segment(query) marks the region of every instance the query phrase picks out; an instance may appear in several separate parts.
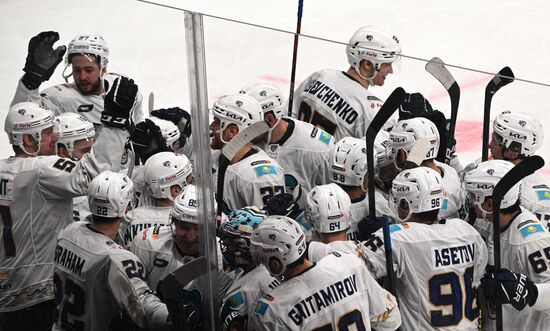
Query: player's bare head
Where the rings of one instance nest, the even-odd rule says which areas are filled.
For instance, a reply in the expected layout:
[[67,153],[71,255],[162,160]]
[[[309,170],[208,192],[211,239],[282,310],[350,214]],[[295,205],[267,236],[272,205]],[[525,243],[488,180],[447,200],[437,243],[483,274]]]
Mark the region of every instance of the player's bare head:
[[182,154],[176,154],[172,152],[161,152],[153,155],[145,162],[144,171],[144,179],[154,198],[159,199],[168,199],[172,201],[176,198],[187,185],[191,183],[192,177],[192,165],[186,156]]
[[245,128],[256,122],[263,120],[262,110],[260,104],[251,96],[243,94],[237,94],[233,95],[228,95],[220,97],[214,104],[212,110],[214,120],[209,127],[214,136],[211,145],[213,149],[221,143],[222,145],[228,142],[241,132]]
[[316,186],[308,193],[307,200],[308,204],[307,211],[308,215],[311,220],[315,231],[323,238],[323,234],[345,234],[349,228],[351,223],[351,217],[350,213],[351,201],[347,193],[340,187],[336,183]]
[[441,177],[438,173],[431,169],[426,167],[418,167],[413,169],[404,170],[393,180],[390,199],[390,203],[396,212],[397,219],[401,222],[414,221],[432,223],[438,220],[437,215],[443,203],[444,195],[444,191]]
[[355,73],[362,79],[368,81],[369,85],[376,85],[380,86],[384,84],[386,76],[397,69],[400,58],[401,50],[401,46],[396,36],[380,27],[371,25],[367,25],[360,28],[353,34],[346,48],[346,52],[349,64]]
[[412,148],[417,140],[423,138],[428,140],[431,146],[423,161],[434,159],[437,155],[439,150],[440,140],[439,132],[433,122],[425,118],[420,118],[418,117],[399,121],[389,134],[391,143],[391,155],[397,168],[402,169]]
[[53,129],[53,112],[46,108],[30,102],[24,102],[15,104],[11,107],[6,118],[4,129],[8,136],[9,142],[13,145],[15,153],[21,156],[28,155],[32,156],[43,155],[55,155],[57,137]]
[[542,145],[544,137],[543,128],[539,121],[526,113],[505,111],[496,117],[493,123],[493,130],[492,139],[489,146],[492,155],[494,159],[501,159],[513,161],[533,155]]
[[62,157],[67,157],[79,160],[82,156],[90,151],[93,143],[94,143],[95,129],[94,125],[83,116],[75,113],[68,112],[55,116],[53,121],[54,125],[54,131],[57,135],[57,154]]
[[222,253],[224,257],[231,267],[251,267],[256,266],[251,254],[250,241],[251,234],[267,216],[265,212],[253,206],[250,206],[232,211],[227,218],[222,221],[219,230],[219,234]]
[[[513,163],[502,160],[488,160],[479,164],[465,174],[463,183],[466,190],[469,202],[476,209],[476,217],[492,221],[492,216],[491,214],[493,206],[492,201],[492,196],[494,188],[507,172],[513,168]],[[501,202],[501,212],[505,213],[508,208],[514,209],[518,203],[520,196],[521,183],[516,183],[504,196]]]
[[[77,35],[69,44],[65,60],[66,66],[63,72],[63,76],[66,80],[72,74],[76,85],[82,94],[96,94],[102,91],[101,77],[106,73],[106,68],[108,63],[109,51],[104,39],[100,36],[96,34]],[[64,74],[70,65],[72,70],[70,74]]]
[[197,206],[196,187],[193,185],[187,185],[180,194],[176,197],[170,213],[171,228],[175,244],[179,250],[183,255],[198,256],[199,251],[198,238],[198,223]]
[[130,209],[134,194],[134,184],[128,176],[108,170],[101,173],[92,180],[88,189],[88,200],[91,214],[93,214],[93,223],[113,223],[120,220],[126,213]]
[[258,264],[263,264],[268,270],[272,276],[279,276],[284,274],[287,270],[291,270],[303,262],[305,258],[306,248],[306,240],[305,235],[300,225],[295,221],[285,216],[268,216],[264,220],[253,232],[251,236],[251,246],[252,256]]

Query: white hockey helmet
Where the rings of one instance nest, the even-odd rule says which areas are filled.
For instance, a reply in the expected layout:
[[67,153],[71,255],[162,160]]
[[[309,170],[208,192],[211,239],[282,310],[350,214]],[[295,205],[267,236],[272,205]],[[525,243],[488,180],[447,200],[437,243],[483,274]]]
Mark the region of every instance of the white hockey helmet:
[[100,35],[96,34],[84,34],[78,35],[68,44],[66,55],[66,64],[69,65],[70,64],[72,55],[79,54],[90,54],[96,56],[99,62],[98,63],[99,68],[101,69],[107,66],[108,62],[109,54],[109,50],[105,41]]
[[196,189],[195,185],[191,184],[186,186],[180,194],[176,198],[170,212],[170,218],[171,222],[178,221],[196,224],[198,224],[197,204]]
[[179,140],[181,134],[177,126],[173,122],[166,120],[153,116],[152,115],[149,119],[152,121],[160,128],[162,135],[168,144],[168,145],[173,146],[173,143]]
[[212,110],[214,117],[220,119],[220,132],[226,129],[229,124],[236,124],[240,131],[254,123],[263,120],[263,116],[260,104],[251,96],[243,94],[236,94],[234,95],[226,95],[221,97],[216,101],[214,102]]
[[68,152],[71,158],[73,155],[74,142],[83,139],[93,139],[95,135],[95,128],[92,122],[88,121],[84,116],[70,112],[69,112],[56,115],[53,120],[54,130],[58,137],[57,143],[64,145]]
[[[483,211],[481,205],[487,197],[492,197],[494,188],[504,175],[514,167],[513,163],[503,160],[490,160],[488,161],[482,162],[466,173],[464,177],[464,186],[468,194],[469,199],[472,201]],[[511,206],[518,201],[520,197],[521,181],[515,185],[506,193],[501,202],[501,208],[506,208]]]
[[390,201],[396,211],[398,206],[404,209],[409,209],[409,213],[406,217],[402,219],[396,214],[398,219],[403,222],[407,221],[413,213],[420,213],[438,209],[442,206],[444,194],[442,180],[441,176],[437,172],[430,168],[424,167],[419,167],[411,169],[404,170],[393,180]]
[[[301,227],[297,222],[286,216],[267,216],[253,232],[251,236],[251,250],[253,258],[257,264],[263,264],[269,271],[271,275],[276,277],[282,275],[289,265],[297,261],[300,257],[306,253],[306,244],[305,235]],[[274,258],[280,261],[283,267],[277,271],[273,266],[271,262]]]
[[263,82],[255,82],[243,87],[239,93],[248,95],[254,98],[260,104],[264,117],[266,113],[273,112],[274,116],[278,120],[284,115],[283,112],[284,98],[281,91],[275,86],[271,84]]
[[192,172],[192,165],[186,156],[182,154],[176,154],[172,152],[159,152],[148,158],[144,166],[144,175],[145,181],[154,198],[165,198],[172,199],[170,190],[171,186],[176,185],[183,189],[187,184],[186,179]]
[[[401,50],[401,46],[396,36],[379,27],[371,25],[367,25],[358,29],[351,38],[346,48],[346,51],[349,65],[364,79],[372,79],[380,69],[381,64],[386,63],[393,63],[400,58]],[[367,60],[372,63],[374,71],[372,77],[363,77],[360,72],[360,64],[362,60]]]
[[37,155],[40,148],[41,134],[43,130],[53,126],[53,112],[49,109],[31,102],[22,102],[16,104],[11,107],[6,118],[4,130],[8,135],[10,144],[19,146],[25,153],[30,154],[24,149],[23,138],[24,133],[32,136],[38,144],[38,148],[37,152],[31,155]]
[[496,117],[493,123],[493,131],[501,137],[502,137],[502,143],[505,148],[516,147],[520,149],[520,155],[527,156],[533,155],[542,145],[544,137],[543,127],[538,120],[527,114],[518,112],[511,113],[510,111],[505,111]]
[[424,138],[428,140],[431,146],[431,147],[424,160],[434,159],[438,154],[440,142],[440,138],[438,130],[435,124],[431,121],[425,118],[420,118],[418,117],[405,120],[398,121],[396,125],[389,134],[391,142],[391,156],[395,159],[399,150],[403,149],[407,156],[418,139]]
[[350,226],[350,213],[351,201],[347,193],[340,187],[336,184],[332,183],[331,184],[315,186],[307,195],[307,201],[308,205],[307,209],[314,228],[317,233],[333,233],[347,230]]
[[134,193],[134,185],[130,178],[126,175],[108,170],[101,173],[93,179],[88,189],[88,200],[91,213],[93,215],[109,218],[121,217],[125,214],[127,209],[131,204]]

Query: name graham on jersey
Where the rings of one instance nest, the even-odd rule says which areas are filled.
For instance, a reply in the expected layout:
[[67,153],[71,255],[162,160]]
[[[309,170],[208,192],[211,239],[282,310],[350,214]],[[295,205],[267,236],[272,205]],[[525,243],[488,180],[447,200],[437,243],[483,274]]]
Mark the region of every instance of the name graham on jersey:
[[432,260],[434,269],[440,269],[445,268],[452,265],[452,266],[461,265],[469,263],[474,262],[475,258],[475,246],[472,242],[468,244],[449,247],[442,247],[432,248]]
[[308,86],[304,91],[314,95],[334,111],[339,117],[343,119],[346,123],[351,124],[355,121],[359,114],[347,102],[328,86],[323,83],[319,81],[315,81],[312,85]]
[[343,280],[336,282],[298,302],[288,313],[288,315],[293,322],[298,326],[302,325],[303,321],[314,314],[343,299],[358,292],[356,281],[356,275],[354,274],[348,277]]
[[54,260],[57,265],[61,266],[79,276],[81,276],[82,270],[86,261],[86,260],[82,258],[73,252],[61,246],[57,245],[55,251]]

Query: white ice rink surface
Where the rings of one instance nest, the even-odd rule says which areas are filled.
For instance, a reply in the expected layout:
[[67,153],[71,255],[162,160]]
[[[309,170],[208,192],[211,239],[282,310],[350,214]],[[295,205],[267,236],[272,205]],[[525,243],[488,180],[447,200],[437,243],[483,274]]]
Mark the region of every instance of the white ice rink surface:
[[[550,11],[550,1],[486,0],[447,1],[405,0],[387,1],[305,0],[301,33],[346,43],[352,33],[360,26],[367,24],[381,25],[393,31],[400,38],[404,55],[425,59],[437,56],[449,64],[495,73],[505,66],[510,66],[518,78],[548,84],[550,80],[550,39],[547,15]],[[179,105],[188,108],[188,94],[183,12],[129,0],[69,1],[65,0],[1,0],[0,5],[0,80],[4,84],[0,94],[0,116],[4,119],[25,61],[29,39],[40,31],[51,30],[58,31],[64,45],[79,33],[99,33],[105,38],[110,48],[109,70],[129,75],[135,79],[146,99],[149,92],[154,90],[156,107]],[[243,85],[258,79],[272,81],[288,94],[293,39],[292,35],[205,17],[208,82],[210,104],[217,96],[236,92]],[[294,32],[296,24],[297,1],[257,0],[222,1],[218,0],[173,1],[161,0],[165,4]],[[457,127],[458,150],[464,165],[481,155],[481,127],[484,89],[491,76],[457,68],[449,68],[461,86],[461,99]],[[384,100],[394,88],[401,86],[410,92],[421,91],[431,102],[433,106],[449,114],[449,99],[442,86],[423,69],[425,62],[404,58],[398,74],[388,76],[385,86],[370,89]],[[537,116],[545,128],[550,128],[550,87],[517,81],[500,90],[493,99],[492,117],[504,109],[529,112]],[[298,60],[297,83],[316,70],[325,68],[348,69],[344,46],[301,37]],[[12,154],[6,135],[0,133],[0,157],[4,158]],[[62,82],[60,65],[49,82],[44,83],[43,87]],[[545,157],[550,153],[549,133],[539,154]],[[550,178],[550,164],[541,171]]]

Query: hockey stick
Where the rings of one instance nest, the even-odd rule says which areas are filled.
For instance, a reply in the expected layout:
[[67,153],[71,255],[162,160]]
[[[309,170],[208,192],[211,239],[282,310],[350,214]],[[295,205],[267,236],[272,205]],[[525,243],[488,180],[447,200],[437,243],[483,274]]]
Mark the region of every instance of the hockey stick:
[[485,91],[484,111],[483,126],[482,157],[482,161],[486,161],[488,157],[489,127],[491,106],[492,99],[495,93],[501,88],[514,81],[515,77],[512,71],[509,67],[504,67],[495,75],[487,85]]
[[[379,110],[367,129],[366,136],[368,184],[369,217],[376,218],[375,192],[374,163],[374,143],[377,135],[387,121],[396,111],[405,99],[406,93],[402,87],[397,87],[390,95]],[[383,233],[387,272],[389,283],[388,282],[389,291],[396,296],[395,283],[395,276],[393,270],[393,260],[390,234],[389,229],[389,224],[386,217],[383,226]]]
[[152,112],[154,109],[154,92],[151,91],[149,94],[148,101],[148,114],[150,118]]
[[216,199],[217,203],[216,220],[221,222],[221,217],[223,205],[223,193],[225,173],[230,162],[241,149],[255,138],[269,131],[269,125],[264,120],[254,123],[246,128],[225,145],[222,150],[219,161],[217,180],[217,192]]
[[[532,156],[525,159],[515,166],[498,182],[493,191],[492,197],[493,201],[493,210],[492,208],[493,222],[494,262],[495,271],[501,269],[500,246],[500,207],[503,197],[510,189],[524,178],[534,173],[538,169],[544,166],[544,161],[542,157],[538,156]],[[502,308],[501,304],[497,303],[496,308],[496,322],[497,330],[501,331],[503,326],[502,323]]]
[[301,29],[301,24],[303,8],[303,0],[299,0],[298,2],[297,23],[296,28],[296,32],[294,36],[294,46],[293,51],[292,64],[290,84],[290,89],[288,101],[288,116],[290,117],[292,113],[292,107],[294,90],[295,78],[296,67],[297,61],[297,56],[299,36]]
[[451,145],[454,139],[454,135],[457,118],[458,109],[460,97],[460,89],[458,84],[453,76],[445,66],[443,61],[439,57],[434,57],[426,64],[425,69],[443,85],[447,91],[449,95],[451,103],[451,114],[449,132],[449,136],[447,142],[447,146],[445,146],[445,158],[439,158],[437,161],[449,164],[451,157]]

